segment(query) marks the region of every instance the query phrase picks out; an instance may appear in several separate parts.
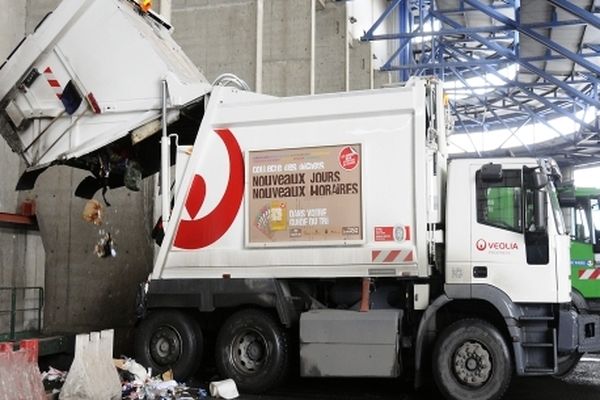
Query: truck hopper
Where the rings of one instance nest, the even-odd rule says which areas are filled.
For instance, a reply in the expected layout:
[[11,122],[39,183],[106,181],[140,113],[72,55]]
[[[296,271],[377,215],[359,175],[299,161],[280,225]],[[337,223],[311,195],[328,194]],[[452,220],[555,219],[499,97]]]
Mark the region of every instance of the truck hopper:
[[151,11],[145,13],[134,0],[65,0],[37,26],[34,32],[23,40],[0,67],[0,132],[10,146],[25,162],[27,168],[16,186],[18,190],[32,189],[39,175],[50,166],[60,164],[88,170],[93,174],[84,180],[75,194],[90,198],[99,187],[122,187],[127,169],[133,166],[145,177],[158,171],[160,166],[160,138],[162,102],[161,81],[168,83],[167,118],[169,130],[179,133],[179,144],[192,144],[202,118],[204,97],[211,89],[211,85],[171,37],[171,26]]

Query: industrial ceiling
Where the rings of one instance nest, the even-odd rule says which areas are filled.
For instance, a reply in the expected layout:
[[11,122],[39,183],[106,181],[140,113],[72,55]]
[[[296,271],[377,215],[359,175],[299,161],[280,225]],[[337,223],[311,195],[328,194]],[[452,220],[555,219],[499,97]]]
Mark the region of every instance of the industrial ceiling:
[[397,71],[399,80],[404,81],[415,75],[435,75],[444,81],[455,123],[454,130],[449,140],[455,152],[454,157],[502,155],[517,156],[553,156],[560,164],[575,165],[600,163],[600,131],[597,114],[600,110],[599,86],[600,82],[600,21],[594,0],[391,0],[380,17],[363,36],[362,40],[387,40],[391,47],[390,56],[380,69],[384,71]]

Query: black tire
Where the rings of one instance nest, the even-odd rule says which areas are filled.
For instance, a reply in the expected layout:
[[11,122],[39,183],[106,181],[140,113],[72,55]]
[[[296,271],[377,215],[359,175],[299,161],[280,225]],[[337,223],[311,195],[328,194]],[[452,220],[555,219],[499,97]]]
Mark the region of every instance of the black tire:
[[511,354],[504,339],[498,330],[490,323],[477,319],[464,319],[456,322],[445,329],[439,336],[436,342],[433,355],[433,375],[437,386],[440,391],[447,399],[456,400],[496,400],[501,398],[509,386],[512,376],[512,367]]
[[178,380],[183,380],[193,375],[197,370],[201,363],[203,344],[202,332],[196,320],[182,312],[177,310],[161,310],[152,313],[140,323],[135,332],[135,353],[136,361],[148,368],[152,368],[153,375],[172,369],[174,378]]
[[262,393],[278,385],[286,375],[289,364],[288,333],[273,316],[266,312],[254,309],[248,309],[237,312],[229,317],[219,331],[216,344],[216,365],[223,378],[230,378],[234,380],[241,391],[251,393]]

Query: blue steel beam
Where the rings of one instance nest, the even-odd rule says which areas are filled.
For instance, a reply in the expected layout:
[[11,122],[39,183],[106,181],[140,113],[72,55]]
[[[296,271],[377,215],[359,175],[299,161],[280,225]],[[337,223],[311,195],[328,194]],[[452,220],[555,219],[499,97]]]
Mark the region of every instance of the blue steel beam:
[[585,43],[584,48],[588,48],[593,50],[594,52],[599,53],[600,53],[600,45],[598,44],[586,44]]
[[390,2],[390,3],[382,14],[365,34],[363,37],[368,39],[363,40],[371,40],[369,39],[374,33],[374,32],[383,22],[393,11],[399,4],[403,2],[409,0],[394,0]]
[[[571,87],[571,86],[528,62],[521,60],[517,57],[508,49],[476,33],[469,33],[468,35],[477,41],[489,48],[496,51],[500,55],[505,57],[513,61],[549,82],[554,84],[562,89],[567,93],[584,101],[600,109],[600,101],[582,93]],[[465,28],[464,26],[449,18],[435,11],[430,12],[434,15],[434,17],[439,19],[444,23],[456,28]]]
[[[476,8],[463,7],[465,6],[461,2],[461,6],[457,8],[451,9],[439,9],[435,11],[437,11],[446,14],[454,14],[467,12],[478,11]],[[501,5],[489,6],[497,10],[504,9],[513,9],[513,6],[508,4],[503,4]]]
[[[486,66],[481,67],[489,73],[508,84],[496,86],[496,91],[499,92],[501,97],[490,100],[493,101],[501,101],[504,96],[508,95],[510,90],[518,87],[520,92],[530,100],[537,100],[537,98],[532,99],[530,94],[536,94],[535,88],[540,86],[540,83],[525,83],[511,80],[499,74],[497,70],[486,65]],[[461,59],[457,57],[462,57],[467,60],[471,57],[461,49],[458,49],[454,47],[446,47],[446,53],[457,59]],[[565,103],[564,99],[552,102],[552,104],[561,105]],[[511,97],[515,98],[516,94],[512,94]],[[476,73],[479,74],[485,79],[479,72]],[[486,95],[489,100],[489,94]],[[570,102],[571,98],[567,98]]]
[[526,28],[518,24],[513,20],[477,0],[464,0],[465,2],[478,9],[485,14],[494,19],[506,25],[512,26],[515,29],[548,48],[562,55],[577,64],[596,74],[600,75],[600,67],[584,58],[580,57],[575,53],[529,28]]
[[531,121],[531,117],[529,117],[520,125],[514,131],[510,130],[511,134],[511,135],[504,140],[498,147],[500,149],[513,137],[515,137],[518,141],[522,143],[526,149],[531,155],[531,151],[530,148],[526,145],[524,143],[517,135],[518,132],[526,125]]
[[[475,59],[476,61],[461,65],[462,62],[453,65],[456,67],[471,65],[492,65],[506,63],[513,63],[513,61],[507,59],[491,58],[485,58],[481,59]],[[391,66],[385,69],[386,71],[406,69],[439,68],[439,65],[432,63],[426,63],[424,64],[421,63],[417,64],[403,65],[395,66]],[[527,62],[549,61],[556,60],[564,60],[564,57],[556,55],[542,55],[544,56],[521,57],[520,60]],[[600,54],[587,53],[589,54],[581,54],[579,55],[585,58],[591,58],[600,57]]]
[[[543,104],[547,107],[553,110],[557,113],[567,117],[576,123],[585,126],[585,128],[591,131],[596,131],[596,128],[577,117],[573,114],[567,111],[560,107],[558,107],[546,98],[535,93],[528,88],[517,81],[513,81],[505,77],[500,74],[494,69],[488,66],[482,66],[503,81],[510,86],[515,86],[520,88],[522,92],[529,95],[533,99]],[[460,54],[464,58],[470,58],[466,54]],[[455,47],[450,50],[460,52]]]
[[[554,84],[546,82],[522,82],[524,86],[531,87],[554,87]],[[472,86],[473,89],[501,89],[507,87],[504,85],[484,85],[480,86]],[[590,82],[583,80],[568,80],[569,84],[573,85],[574,84],[586,84]],[[459,91],[465,89],[459,88],[449,88],[444,91]]]
[[456,115],[459,122],[463,127],[467,133],[468,134],[467,136],[473,147],[479,158],[480,156],[481,158],[481,154],[474,142],[473,143],[472,137],[465,125],[459,113],[457,112],[452,103],[450,103],[450,108],[454,110],[454,115]]
[[[410,8],[408,2],[408,0],[404,0],[399,4],[398,9],[398,25],[400,32],[405,33],[412,31],[412,28],[410,19]],[[400,65],[405,65],[411,63],[410,57],[411,53],[411,41],[409,40],[407,45],[403,47],[402,51],[399,54],[398,60]],[[399,75],[400,81],[404,82],[408,80],[410,76],[410,72],[406,70],[400,70]]]
[[[508,25],[492,25],[494,26],[473,27],[461,29],[444,29],[437,31],[428,32],[422,31],[415,31],[407,33],[397,33],[376,35],[372,34],[368,36],[366,34],[361,37],[361,41],[389,40],[394,39],[413,39],[418,37],[441,36],[446,36],[460,34],[464,34],[472,32],[483,33],[492,33],[508,31],[512,31],[515,29]],[[585,25],[585,22],[577,19],[572,20],[558,21],[544,23],[528,24],[520,25],[530,29],[544,29],[567,26]]]
[[597,16],[590,12],[574,4],[570,1],[560,0],[547,0],[552,4],[580,18],[591,25],[600,30],[600,20]]
[[[406,39],[402,41],[401,41],[397,49],[383,65],[381,69],[389,67],[391,64],[405,48],[409,45],[410,41],[410,39]],[[432,18],[432,14],[430,13],[425,17],[424,22],[426,23]],[[362,36],[365,37],[366,35]]]
[[[526,90],[538,87],[541,88],[554,85],[560,88],[571,95],[588,102],[588,100],[575,88],[562,86],[555,81],[564,82],[551,75],[545,76],[546,72],[542,70],[543,74],[538,74],[535,70],[531,71],[548,82],[536,82],[529,84],[517,85],[509,80],[504,79],[504,81],[517,87],[527,95],[527,99],[538,101],[548,107],[554,112],[560,115],[564,115],[572,119],[586,129],[590,129],[591,125],[587,124],[561,107],[557,104],[564,104],[564,102],[555,100],[549,104],[554,106],[550,108],[548,104],[546,104],[535,97],[538,96],[535,92]],[[404,49],[409,45],[408,41],[415,37],[424,37],[433,36],[432,46],[435,46],[436,38],[445,35],[450,35],[451,33],[462,34],[463,29],[465,34],[473,38],[489,48],[493,47],[484,42],[479,41],[477,37],[474,37],[474,30],[467,27],[462,27],[453,31],[448,30],[444,30],[436,32],[425,32],[421,30],[424,25],[423,18],[419,11],[420,24],[420,31],[415,31],[407,33],[401,34],[400,39],[405,39],[402,48],[393,55],[387,63],[388,68],[400,53],[400,50]],[[451,67],[458,68],[462,65],[467,68],[471,67],[471,69],[477,67],[468,61],[477,61],[479,61],[471,57],[467,61],[463,60],[456,61],[458,65],[454,66],[449,62],[442,59],[437,63],[431,63],[431,54],[440,54],[433,49],[428,52],[424,44],[422,48],[421,60],[431,64],[427,65],[419,64],[406,65],[401,67],[402,70],[409,70],[413,69],[420,74],[427,72],[425,67],[430,67],[439,71],[443,67]],[[510,100],[518,107],[524,110],[530,119],[535,118],[535,120],[544,123],[546,121],[538,116],[541,112],[545,114],[543,110],[535,110],[511,96]],[[503,52],[497,49],[491,48],[497,53],[505,56],[509,60],[499,61],[479,60],[481,65],[477,66],[486,69],[491,72],[494,72],[490,65],[500,62],[519,62],[512,58],[507,54],[500,54]],[[527,59],[525,62],[544,61],[554,59],[560,59],[561,57],[553,55]],[[379,23],[370,30],[372,38],[371,41],[375,38],[379,39],[378,35],[373,35],[374,31],[389,14],[380,17]],[[512,54],[511,50],[496,42],[492,42],[497,38],[487,38],[488,41]],[[587,81],[575,80],[562,83],[565,85],[573,85],[585,83]],[[600,56],[599,54],[579,54],[583,59],[587,58]],[[574,25],[581,24],[581,21],[571,20],[563,25]],[[470,9],[462,7],[459,12],[472,11],[476,11],[476,7]],[[525,26],[526,29],[535,29],[540,28],[543,26],[534,27],[532,23]],[[468,132],[467,125],[461,119],[460,124],[464,130]],[[506,117],[502,115],[502,121],[499,117],[493,118],[499,122],[495,122],[501,124]],[[491,9],[504,8],[511,8],[502,6],[500,7],[490,7]],[[551,24],[564,23],[562,21],[548,23]],[[496,27],[493,29],[498,32],[500,28]],[[555,131],[557,130],[549,125],[546,125]],[[482,123],[475,120],[476,125]],[[509,36],[505,37],[509,39],[515,37]],[[362,40],[369,40],[363,36]],[[592,48],[596,52],[600,49]],[[418,10],[424,10],[422,6]],[[426,16],[428,20],[431,14]],[[389,5],[398,6],[393,3]],[[493,122],[493,119],[486,122]],[[422,4],[422,0],[419,0],[420,4]],[[507,97],[511,95],[507,92]],[[443,68],[441,73],[443,77]],[[498,86],[504,88],[504,85]],[[592,99],[597,98],[594,95]],[[518,19],[517,22],[513,21],[518,25]],[[385,40],[385,37],[380,38]],[[581,104],[576,104],[581,107]],[[521,122],[524,119],[520,118]],[[558,135],[561,133],[557,131]],[[477,27],[475,30],[479,30]],[[527,69],[531,69],[524,66]]]
[[[487,107],[485,96],[479,95],[473,92],[473,94],[484,108],[488,110],[495,118],[501,122],[502,126],[510,132],[514,134],[510,127],[506,123],[504,120],[499,117],[495,110]],[[469,87],[468,83],[461,74],[457,73],[452,67],[451,69],[457,78],[467,87]],[[517,136],[517,138],[526,149],[530,153],[532,153],[528,145],[523,142]],[[486,79],[483,77],[482,75],[483,79]]]
[[[555,128],[549,125],[546,119],[543,119],[527,105],[515,99],[514,95],[512,95],[507,91],[502,91],[505,97],[510,100],[514,104],[523,109],[530,118],[533,118],[553,130],[561,136],[563,136],[563,134]],[[505,121],[506,116],[499,118],[495,112],[494,113],[495,117],[499,120],[506,129],[511,130],[507,125]],[[490,70],[490,72],[502,79],[502,76],[498,72],[494,70]],[[458,74],[456,74],[457,78],[460,79],[467,87],[466,81]],[[459,54],[463,52],[457,51]],[[464,54],[460,54],[463,56],[466,56]],[[505,89],[509,89],[507,86]]]
[[[466,67],[472,66],[493,65],[513,63],[511,61],[504,59],[473,59],[473,61],[444,61],[443,65],[445,68],[456,67]],[[440,63],[434,62],[435,63],[417,64],[397,65],[384,68],[382,66],[381,70],[386,71],[411,70],[421,70],[436,69],[441,67]]]

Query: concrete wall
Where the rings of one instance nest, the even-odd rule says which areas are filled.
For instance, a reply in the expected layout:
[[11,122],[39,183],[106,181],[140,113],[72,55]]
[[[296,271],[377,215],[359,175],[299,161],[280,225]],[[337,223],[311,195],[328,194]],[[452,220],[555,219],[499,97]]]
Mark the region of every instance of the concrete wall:
[[[23,37],[25,32],[26,18],[26,3],[20,1],[16,2],[12,0],[0,0],[0,35],[0,64],[4,61]],[[20,163],[18,156],[14,154],[3,140],[0,140],[0,169],[3,173],[2,178],[2,182],[12,182],[16,183],[19,175]],[[18,195],[14,190],[14,183],[0,185],[0,211],[7,212],[17,212]]]
[[[153,179],[146,180],[143,190],[137,194],[124,189],[110,191],[107,195],[112,206],[105,210],[105,224],[100,228],[84,222],[81,217],[85,200],[73,197],[74,189],[85,176],[84,172],[64,167],[52,167],[38,179],[35,190],[30,193],[17,193],[13,190],[23,166],[18,157],[0,139],[0,168],[3,184],[0,188],[0,211],[17,212],[19,202],[28,197],[36,200],[40,232],[28,232],[4,228],[0,229],[0,286],[45,286],[44,326],[46,332],[77,332],[105,328],[117,328],[117,352],[126,350],[134,320],[134,308],[137,285],[147,277],[152,268],[153,246],[149,238],[152,225],[152,207]],[[18,1],[0,0],[0,58],[5,58],[26,32],[31,32],[44,16],[58,5],[59,0],[36,0]],[[99,259],[92,251],[99,238],[100,229],[107,229],[112,233],[117,247],[117,258]],[[18,319],[18,328],[27,328],[34,322],[29,314]],[[5,306],[8,300],[0,292],[0,307]],[[32,299],[21,296],[19,304],[32,303]],[[5,327],[7,321],[0,318],[0,326]]]
[[315,81],[316,93],[324,93],[342,91],[347,90],[347,72],[346,68],[347,60],[347,48],[348,33],[346,27],[346,7],[344,3],[325,2],[325,9],[318,5],[316,9],[316,26]]
[[211,82],[219,75],[225,72],[234,73],[247,82],[253,88],[255,84],[256,20],[256,2],[252,0],[175,0],[172,5],[172,23],[175,28],[173,36],[191,59],[204,73]]
[[[40,232],[15,228],[3,224],[0,228],[0,287],[11,287],[44,286],[44,252]],[[0,170],[2,174],[0,189],[0,212],[15,213],[20,212],[19,205],[22,200],[31,194],[19,194],[14,189],[19,176],[24,167],[20,159],[8,146],[4,141],[0,139]],[[0,64],[10,54],[23,37],[26,30],[26,2],[7,0],[0,0]],[[37,313],[27,312],[17,313],[15,329],[20,330],[36,329],[38,320]],[[29,308],[37,304],[38,294],[33,291],[16,291],[17,308]],[[11,297],[11,292],[4,290],[0,290],[0,310],[10,309]],[[9,330],[9,316],[0,312],[0,334]]]
[[[72,196],[74,189],[85,176],[84,172],[66,167],[52,167],[39,178],[35,191],[38,195],[38,216],[46,253],[46,291],[45,324],[46,332],[75,331],[85,331],[110,327],[118,329],[120,340],[129,336],[129,329],[134,321],[134,308],[137,285],[146,279],[151,270],[153,254],[150,239],[150,228],[152,224],[152,199],[153,181],[147,178],[141,192],[132,192],[124,188],[108,191],[107,198],[112,205],[103,209],[103,224],[97,227],[82,220],[82,213],[86,200]],[[104,230],[110,232],[116,245],[117,256],[113,258],[98,258],[93,249]],[[96,199],[103,203],[102,197],[97,194]]]
[[[173,0],[171,23],[175,26],[174,38],[211,81],[223,72],[231,72],[243,79],[254,89],[256,85],[257,0],[231,0],[227,1],[211,0]],[[311,17],[311,0],[264,0],[263,23],[262,92],[278,96],[310,94],[311,45],[310,40]],[[353,40],[348,31],[348,15],[346,2],[325,1],[316,5],[315,56],[315,93],[324,93],[356,89],[365,89],[373,87],[370,69],[372,44]],[[387,83],[387,74],[381,79],[375,79],[376,83]]]
[[273,0],[266,0],[264,8],[264,27],[263,92],[279,96],[286,96],[304,94],[308,94],[310,90],[310,0],[289,1]]

